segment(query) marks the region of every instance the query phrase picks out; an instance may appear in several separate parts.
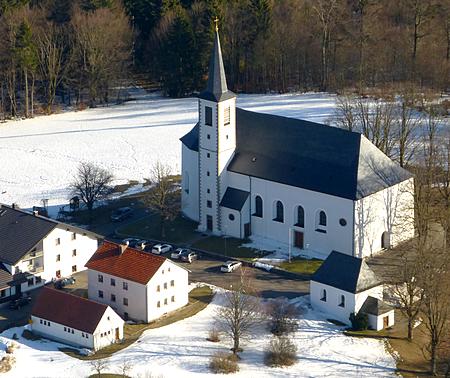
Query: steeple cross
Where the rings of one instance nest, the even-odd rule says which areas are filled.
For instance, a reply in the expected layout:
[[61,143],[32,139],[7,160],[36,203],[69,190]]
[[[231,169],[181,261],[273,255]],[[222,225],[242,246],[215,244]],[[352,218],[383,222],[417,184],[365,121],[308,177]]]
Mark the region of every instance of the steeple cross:
[[218,24],[219,20],[217,16],[216,16],[214,20],[213,20],[215,24],[215,31],[218,32]]

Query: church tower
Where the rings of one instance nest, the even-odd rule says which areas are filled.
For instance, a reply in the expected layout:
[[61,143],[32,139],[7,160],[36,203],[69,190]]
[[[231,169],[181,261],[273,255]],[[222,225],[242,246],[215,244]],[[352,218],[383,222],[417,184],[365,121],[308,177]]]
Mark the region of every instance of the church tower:
[[200,93],[198,102],[199,110],[199,230],[212,232],[218,234],[222,233],[220,221],[220,201],[226,189],[226,168],[234,153],[236,145],[236,135],[235,108],[236,96],[232,91],[228,90],[222,57],[220,42],[218,31],[217,19],[216,17],[215,39],[209,66],[208,80],[206,89]]

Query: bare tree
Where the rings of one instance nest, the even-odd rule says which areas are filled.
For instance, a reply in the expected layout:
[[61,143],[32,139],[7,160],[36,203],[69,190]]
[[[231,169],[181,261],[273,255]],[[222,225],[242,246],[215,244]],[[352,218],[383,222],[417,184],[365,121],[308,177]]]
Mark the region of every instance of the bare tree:
[[179,211],[179,203],[173,179],[171,177],[171,167],[160,162],[156,162],[156,164],[152,167],[150,179],[153,185],[153,186],[146,195],[144,199],[145,204],[159,215],[160,221],[160,234],[163,239],[165,236],[165,226],[167,222],[173,220],[177,215]]
[[123,378],[126,378],[128,375],[133,366],[130,360],[124,359],[121,364],[120,367],[120,371]]
[[111,187],[110,185],[113,179],[113,175],[106,170],[89,162],[82,162],[78,167],[77,172],[70,186],[73,194],[78,195],[85,204],[90,212],[91,212],[95,203],[96,202],[108,196],[111,192]]
[[97,377],[100,378],[102,375],[102,371],[104,371],[108,365],[105,359],[97,359],[91,361],[90,364],[93,370],[97,373]]
[[216,319],[222,331],[232,339],[233,345],[232,350],[235,355],[242,349],[240,347],[242,339],[248,337],[252,332],[256,324],[261,323],[261,305],[260,300],[257,296],[251,282],[250,272],[242,267],[241,272],[240,281],[229,290],[225,292],[223,305],[216,311]]

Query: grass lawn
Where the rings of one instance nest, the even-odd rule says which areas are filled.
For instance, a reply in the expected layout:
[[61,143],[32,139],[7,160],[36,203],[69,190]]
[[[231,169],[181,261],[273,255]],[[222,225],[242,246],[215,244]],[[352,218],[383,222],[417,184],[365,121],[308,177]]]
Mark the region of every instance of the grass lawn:
[[177,243],[181,242],[188,243],[190,240],[199,235],[195,231],[197,227],[197,223],[179,216],[170,222],[167,222],[165,227],[166,235],[164,238],[161,237],[159,215],[155,214],[130,224],[118,230],[119,233],[126,235],[130,235],[134,237],[138,237],[144,239],[150,239],[163,240],[168,242]]
[[240,246],[248,242],[248,240],[243,240],[230,237],[225,238],[213,236],[208,237],[204,238],[197,241],[192,245],[192,247],[221,254],[227,256],[246,259],[247,260],[251,260],[257,257],[262,257],[270,252],[263,252],[252,248],[242,247]]
[[286,261],[278,265],[281,268],[291,272],[301,274],[310,275],[314,274],[316,270],[320,267],[323,262],[322,260],[314,259],[293,258],[290,263]]
[[192,290],[189,294],[189,304],[184,307],[148,324],[125,324],[124,329],[124,341],[121,343],[113,344],[98,351],[94,354],[90,356],[82,356],[78,354],[78,351],[72,348],[60,348],[60,350],[73,357],[83,360],[93,360],[110,357],[113,354],[129,346],[135,342],[145,330],[162,327],[192,316],[204,309],[211,301],[213,297],[212,290],[207,286],[203,286]]

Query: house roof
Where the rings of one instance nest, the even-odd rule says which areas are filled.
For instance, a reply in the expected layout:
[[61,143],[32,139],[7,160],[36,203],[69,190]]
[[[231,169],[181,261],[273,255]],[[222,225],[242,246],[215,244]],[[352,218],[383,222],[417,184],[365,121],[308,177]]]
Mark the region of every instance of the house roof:
[[47,287],[43,287],[36,301],[31,313],[34,316],[45,319],[49,321],[57,323],[88,333],[93,334],[106,310],[108,306],[74,295]]
[[218,102],[235,97],[235,95],[232,91],[228,90],[222,56],[219,35],[217,30],[215,36],[214,43],[209,65],[209,69],[207,85],[206,89],[200,93],[199,97],[211,101]]
[[166,258],[128,247],[121,253],[122,245],[108,241],[105,241],[97,250],[86,264],[87,268],[142,284],[146,285],[166,260]]
[[100,239],[101,236],[90,231],[55,221],[55,220],[20,209],[0,204],[0,261],[11,265],[15,264],[39,242],[44,238],[54,229],[58,227],[85,234],[89,234]]
[[369,296],[367,298],[361,307],[359,311],[363,313],[369,314],[377,316],[382,315],[392,310],[393,310],[393,308],[380,299]]
[[[412,177],[410,173],[399,166],[386,156],[361,134],[333,127],[302,120],[273,115],[252,112],[236,108],[236,128],[237,138],[235,154],[227,168],[229,171],[352,200],[357,200]],[[198,151],[198,143],[199,125],[198,124],[180,140],[191,150]]]
[[10,286],[9,283],[12,279],[13,278],[11,274],[6,268],[3,264],[0,263],[0,290],[7,288]]
[[311,279],[311,281],[315,281],[324,284],[352,293],[358,293],[364,291],[381,284],[381,282],[376,276],[363,259],[355,257],[335,251],[333,251],[327,258],[315,273]]
[[240,211],[244,205],[250,193],[236,188],[228,187],[220,203],[220,206],[235,210]]

